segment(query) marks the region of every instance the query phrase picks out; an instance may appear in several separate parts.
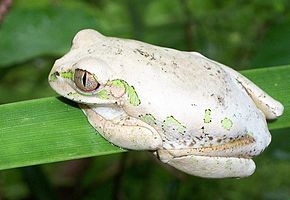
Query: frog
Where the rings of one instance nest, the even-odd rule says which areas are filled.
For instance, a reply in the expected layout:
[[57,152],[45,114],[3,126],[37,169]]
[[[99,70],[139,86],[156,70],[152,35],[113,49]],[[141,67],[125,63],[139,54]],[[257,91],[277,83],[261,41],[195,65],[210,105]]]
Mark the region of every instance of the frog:
[[273,98],[247,78],[233,69],[210,59],[197,52],[183,51],[151,44],[135,40],[106,36],[92,29],[85,29],[78,32],[73,39],[71,49],[62,57],[55,61],[48,78],[49,84],[59,95],[78,103],[90,123],[102,137],[114,145],[129,150],[143,150],[152,152],[160,161],[191,175],[207,178],[217,178],[244,177],[252,175],[256,167],[253,158],[263,152],[266,147],[270,144],[271,136],[267,126],[267,120],[274,120],[283,114],[283,105]]

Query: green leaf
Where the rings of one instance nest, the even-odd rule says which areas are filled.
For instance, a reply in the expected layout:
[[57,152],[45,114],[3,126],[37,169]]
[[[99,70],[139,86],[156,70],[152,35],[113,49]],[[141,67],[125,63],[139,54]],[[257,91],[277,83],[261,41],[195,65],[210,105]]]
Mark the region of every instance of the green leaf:
[[86,118],[76,104],[69,102],[62,98],[49,97],[51,98],[46,98],[20,102],[16,103],[0,105],[0,139],[1,143],[0,150],[0,169],[4,169],[60,161],[100,155],[116,153],[125,151],[109,143],[100,136],[89,124]]
[[[100,136],[89,124],[85,116],[76,104],[63,98],[50,97],[46,98],[7,104],[0,106],[0,169],[4,169],[54,162],[80,158],[124,152],[125,151],[109,143]],[[289,96],[290,92],[290,65],[280,67],[257,69],[242,72],[275,98],[283,103],[285,107],[284,115],[278,119],[268,124],[271,130],[285,129],[285,132],[290,129],[290,100]],[[280,140],[286,141],[286,133]],[[275,143],[279,145],[276,139]]]

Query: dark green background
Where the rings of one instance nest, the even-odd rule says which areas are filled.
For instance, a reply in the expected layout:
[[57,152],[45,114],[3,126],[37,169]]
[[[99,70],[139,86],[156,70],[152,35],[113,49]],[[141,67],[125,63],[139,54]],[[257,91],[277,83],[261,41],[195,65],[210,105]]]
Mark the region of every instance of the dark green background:
[[[268,1],[263,0],[241,1],[175,0],[95,0],[72,1],[48,0],[18,0],[13,3],[0,27],[0,104],[56,95],[49,87],[47,81],[47,76],[55,59],[61,56],[69,49],[73,36],[80,30],[84,28],[93,28],[106,35],[137,39],[150,43],[182,50],[197,51],[213,59],[228,65],[238,70],[260,67],[284,65],[290,63],[290,2],[286,0]],[[211,180],[189,176],[162,165],[149,153],[133,152],[40,166],[0,171],[0,199],[109,199],[113,198],[126,199],[262,199],[270,200],[275,199],[290,200],[290,154],[277,148],[280,145],[275,143],[275,139],[289,133],[289,129],[275,132],[273,142],[266,152],[256,159],[257,163],[257,170],[252,177],[241,179]]]

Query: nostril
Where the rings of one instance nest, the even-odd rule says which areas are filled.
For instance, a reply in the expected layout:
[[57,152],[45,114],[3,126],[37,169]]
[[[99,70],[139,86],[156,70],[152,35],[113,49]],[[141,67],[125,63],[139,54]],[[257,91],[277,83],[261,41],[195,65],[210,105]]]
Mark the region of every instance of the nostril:
[[50,74],[48,80],[49,78],[49,82],[53,82],[57,80],[60,75],[59,72],[55,71],[57,72],[51,73]]

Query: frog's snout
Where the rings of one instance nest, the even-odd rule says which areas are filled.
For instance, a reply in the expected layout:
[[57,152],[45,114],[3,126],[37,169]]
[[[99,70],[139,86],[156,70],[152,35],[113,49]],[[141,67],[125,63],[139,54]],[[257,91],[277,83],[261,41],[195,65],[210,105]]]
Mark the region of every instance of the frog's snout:
[[59,87],[60,85],[59,83],[60,73],[57,71],[52,70],[49,75],[48,77],[48,81],[52,89],[56,91],[58,94],[62,95],[62,91],[60,91],[61,87]]

